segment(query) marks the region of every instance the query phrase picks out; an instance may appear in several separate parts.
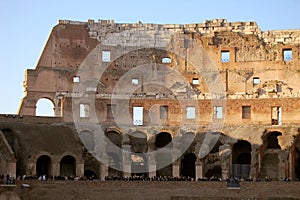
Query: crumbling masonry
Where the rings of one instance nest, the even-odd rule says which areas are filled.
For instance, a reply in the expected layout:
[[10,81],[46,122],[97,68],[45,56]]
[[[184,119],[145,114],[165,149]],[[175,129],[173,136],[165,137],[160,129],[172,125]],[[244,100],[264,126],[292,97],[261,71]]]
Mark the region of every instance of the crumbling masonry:
[[[300,30],[261,31],[255,22],[228,22],[223,19],[206,20],[202,23],[181,25],[175,24],[166,25],[137,23],[133,24],[123,24],[108,20],[81,22],[61,20],[53,29],[35,69],[27,69],[25,73],[24,89],[25,95],[21,102],[18,115],[0,115],[0,139],[1,149],[0,174],[22,175],[73,176],[93,175],[99,178],[114,176],[129,176],[133,174],[148,176],[182,176],[195,178],[226,177],[234,176],[257,179],[267,177],[277,180],[289,177],[295,180],[300,179],[300,85]],[[48,99],[53,103],[55,118],[35,117],[37,101],[42,98]]]

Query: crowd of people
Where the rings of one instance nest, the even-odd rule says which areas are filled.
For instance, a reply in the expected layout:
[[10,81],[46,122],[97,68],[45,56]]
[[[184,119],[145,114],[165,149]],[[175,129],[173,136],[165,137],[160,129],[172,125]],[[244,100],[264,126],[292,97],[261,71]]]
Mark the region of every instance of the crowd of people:
[[7,175],[6,176],[3,174],[0,175],[0,180],[2,180],[2,184],[9,185],[15,185],[15,178],[13,176]]
[[[99,179],[93,175],[88,177],[86,176],[81,177],[75,176],[52,176],[48,177],[45,175],[38,176],[36,175],[32,176],[28,176],[24,175],[22,177],[20,176],[15,179],[15,178],[9,175],[0,174],[0,179],[2,184],[8,184],[6,185],[15,184],[16,179],[17,180],[35,180],[44,181],[48,180],[55,181],[67,181],[65,180],[74,181],[97,180]],[[195,179],[189,176],[182,176],[178,177],[168,176],[159,176],[147,177],[143,175],[134,175],[130,176],[107,176],[105,177],[105,181],[194,181],[196,180]],[[223,178],[217,176],[213,176],[209,178],[203,177],[205,178],[199,178],[195,181],[220,181],[234,182],[255,181],[251,178],[231,177],[232,178],[225,179],[221,179]],[[258,179],[254,180],[257,182],[264,181],[272,181],[272,179],[268,177],[264,177],[266,178],[262,180]],[[288,182],[292,180],[289,178],[282,178],[281,182],[282,181]]]

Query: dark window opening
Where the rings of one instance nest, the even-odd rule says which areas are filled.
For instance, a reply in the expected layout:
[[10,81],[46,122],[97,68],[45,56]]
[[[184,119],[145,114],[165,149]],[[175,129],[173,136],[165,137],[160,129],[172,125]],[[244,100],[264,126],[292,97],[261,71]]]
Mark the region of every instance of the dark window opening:
[[279,136],[283,135],[279,132],[273,132],[269,134],[266,139],[266,148],[269,149],[281,149],[281,145],[280,147],[278,140],[278,136]]
[[250,119],[251,117],[251,106],[242,106],[242,118],[245,119]]
[[160,119],[168,119],[168,106],[160,106]]
[[165,132],[163,132],[159,133],[156,137],[155,144],[157,148],[161,148],[169,144],[170,142],[171,144],[172,139],[171,135],[169,133]]
[[281,121],[282,115],[281,117],[282,111],[281,107],[272,107],[271,110],[271,124],[274,125],[281,125]]

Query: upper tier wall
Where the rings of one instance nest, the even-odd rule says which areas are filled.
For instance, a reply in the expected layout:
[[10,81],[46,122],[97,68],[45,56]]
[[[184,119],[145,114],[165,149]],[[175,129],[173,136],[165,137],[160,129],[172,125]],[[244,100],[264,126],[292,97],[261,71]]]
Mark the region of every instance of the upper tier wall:
[[93,20],[88,20],[88,22],[82,22],[67,20],[59,20],[59,24],[70,24],[87,25],[89,29],[89,33],[92,38],[99,39],[101,42],[101,38],[104,37],[106,33],[119,32],[135,28],[142,30],[158,30],[171,29],[174,31],[192,32],[197,33],[201,35],[212,35],[216,32],[222,32],[226,31],[231,32],[235,32],[243,34],[249,34],[258,35],[259,38],[263,39],[264,42],[274,44],[278,43],[287,44],[300,44],[300,29],[290,30],[279,30],[261,31],[256,22],[229,22],[225,19],[215,19],[211,20],[204,20],[203,23],[187,24],[144,24],[140,22],[136,23],[115,23],[114,20],[99,20],[96,22]]

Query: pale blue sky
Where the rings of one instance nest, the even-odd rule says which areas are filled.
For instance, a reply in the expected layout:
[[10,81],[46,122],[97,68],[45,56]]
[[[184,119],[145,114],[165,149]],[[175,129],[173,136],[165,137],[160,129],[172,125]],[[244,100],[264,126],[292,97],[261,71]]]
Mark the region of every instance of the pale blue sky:
[[0,113],[16,113],[21,99],[23,95],[23,89],[22,85],[24,77],[24,69],[29,68],[34,69],[53,26],[57,24],[58,19],[67,19],[83,21],[90,19],[113,19],[117,22],[121,23],[125,22],[132,23],[139,21],[146,23],[176,23],[180,24],[189,23],[199,23],[206,19],[226,18],[229,21],[256,21],[262,30],[289,29],[300,29],[300,16],[299,12],[300,4],[300,0],[250,0],[246,1],[238,0],[207,1],[195,0],[187,0],[183,1],[175,0],[170,1],[158,0],[145,1],[141,0],[119,0],[111,0],[107,1],[95,0],[53,0],[49,1],[39,0],[0,0],[0,15],[1,21],[0,44],[0,57],[1,61],[0,72],[0,90],[1,94],[0,105]]

